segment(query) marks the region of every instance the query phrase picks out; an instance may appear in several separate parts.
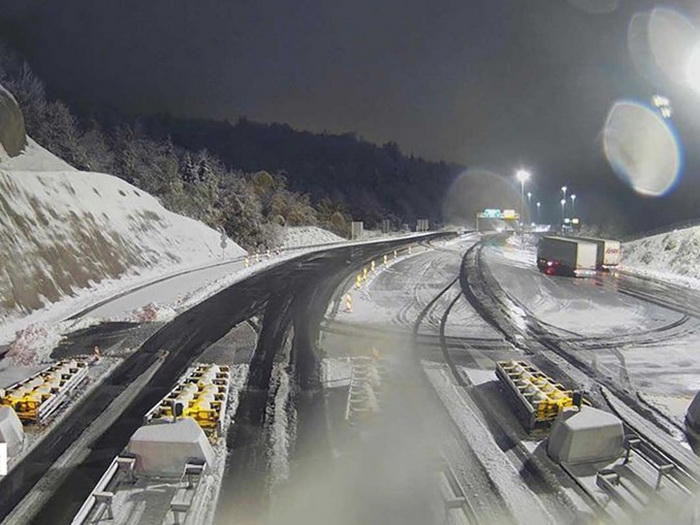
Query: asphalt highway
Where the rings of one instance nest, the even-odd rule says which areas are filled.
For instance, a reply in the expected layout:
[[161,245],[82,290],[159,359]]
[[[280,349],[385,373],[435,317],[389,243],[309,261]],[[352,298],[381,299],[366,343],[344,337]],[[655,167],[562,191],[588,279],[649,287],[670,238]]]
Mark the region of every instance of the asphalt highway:
[[[81,400],[72,416],[53,428],[46,446],[36,448],[0,482],[0,518],[7,516],[45,475],[49,474],[55,461],[71,447],[88,427],[96,437],[89,442],[89,454],[77,464],[64,467],[51,497],[39,507],[26,508],[21,520],[36,523],[68,523],[112,459],[123,449],[132,433],[139,427],[144,413],[167,393],[175,379],[203,352],[238,324],[255,314],[266,312],[259,344],[251,361],[251,384],[254,398],[256,385],[264,390],[274,357],[279,347],[276,343],[293,318],[302,319],[307,305],[288,299],[308,296],[307,288],[316,289],[319,275],[337,275],[341,270],[359,266],[382,253],[407,243],[405,239],[344,246],[303,255],[270,267],[222,291],[182,314],[151,337],[116,369],[99,389]],[[148,371],[150,375],[145,387],[135,394],[127,406],[111,407],[112,402]],[[254,429],[262,417],[263,405],[244,399],[241,405],[244,422],[249,421]],[[300,365],[299,383],[313,382],[313,358],[307,370]],[[98,417],[110,408],[117,410],[114,418],[105,421]],[[309,357],[308,348],[299,355],[300,362]],[[299,339],[308,339],[309,333],[299,330]]]

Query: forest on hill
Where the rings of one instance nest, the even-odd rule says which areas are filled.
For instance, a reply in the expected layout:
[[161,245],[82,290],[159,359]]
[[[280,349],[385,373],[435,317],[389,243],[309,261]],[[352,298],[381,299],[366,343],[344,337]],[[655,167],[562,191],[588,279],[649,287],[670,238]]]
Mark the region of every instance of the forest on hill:
[[0,83],[15,95],[23,112],[28,134],[44,147],[79,169],[113,174],[156,196],[170,210],[200,220],[213,227],[223,227],[236,242],[247,248],[275,245],[279,234],[279,226],[318,225],[347,237],[351,220],[363,220],[367,228],[375,228],[384,219],[390,219],[396,228],[421,218],[440,223],[442,202],[449,186],[462,168],[442,162],[432,162],[402,154],[397,144],[390,142],[381,146],[362,140],[354,134],[318,134],[295,130],[284,124],[260,124],[241,117],[235,124],[224,121],[176,118],[168,115],[125,116],[114,112],[81,116],[60,100],[50,97],[47,88],[23,58],[6,43],[0,41]]

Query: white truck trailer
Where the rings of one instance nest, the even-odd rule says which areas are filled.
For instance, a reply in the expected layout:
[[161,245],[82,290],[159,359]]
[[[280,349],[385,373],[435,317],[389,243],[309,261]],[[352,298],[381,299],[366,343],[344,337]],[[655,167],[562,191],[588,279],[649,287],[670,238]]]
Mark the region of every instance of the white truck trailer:
[[596,266],[599,270],[618,266],[620,262],[621,252],[621,243],[615,240],[585,237],[576,237],[575,239],[596,244],[597,248],[597,255]]
[[541,272],[551,275],[562,275],[575,276],[579,273],[583,273],[596,270],[598,248],[596,244],[577,239],[550,236],[546,236],[541,239],[538,245],[537,256],[537,265]]

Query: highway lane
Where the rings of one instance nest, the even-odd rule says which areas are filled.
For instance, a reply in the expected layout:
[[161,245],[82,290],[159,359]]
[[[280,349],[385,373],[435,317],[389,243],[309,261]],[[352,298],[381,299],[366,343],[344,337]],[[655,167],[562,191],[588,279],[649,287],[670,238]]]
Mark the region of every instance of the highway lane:
[[516,247],[506,247],[501,240],[488,243],[483,252],[483,259],[487,269],[512,305],[511,310],[519,310],[536,319],[545,333],[569,346],[576,357],[589,368],[591,375],[613,383],[619,389],[641,397],[643,403],[680,429],[689,403],[700,388],[700,357],[696,350],[700,341],[700,321],[697,317],[697,291],[627,275],[601,274],[588,278],[551,277],[539,273],[523,252],[515,256],[506,252],[519,252]]
[[593,278],[574,278],[545,275],[538,271],[535,262],[534,246],[524,250],[517,245],[512,245],[499,238],[487,240],[482,255],[485,264],[506,293],[530,311],[538,320],[560,330],[563,337],[568,333],[589,336],[629,333],[657,329],[677,321],[683,315],[651,303],[618,292],[619,279],[609,275],[600,275]]
[[600,279],[604,286],[612,286],[621,293],[630,295],[687,315],[700,318],[700,292],[695,290],[669,283],[638,276],[623,272],[616,272],[613,279]]
[[[384,329],[390,328],[398,330],[412,329],[415,320],[431,299],[450,281],[459,273],[462,257],[465,250],[476,242],[476,238],[472,236],[464,236],[444,244],[436,241],[428,252],[422,247],[414,249],[412,256],[403,255],[395,261],[390,260],[387,268],[377,265],[377,275],[370,275],[368,282],[364,283],[361,290],[350,289],[353,299],[352,312],[346,312],[342,307],[334,319],[340,322]],[[494,331],[469,305],[465,300],[461,300],[454,306],[453,321],[447,329],[450,336],[459,337],[489,337],[494,335]],[[421,328],[421,332],[427,334],[437,334],[440,320],[431,310]]]
[[[507,523],[524,519],[516,510],[527,501],[529,520],[536,514],[552,522],[570,521],[576,504],[586,506],[568,476],[544,457],[541,447],[534,450],[524,444],[526,437],[491,380],[483,380],[496,359],[518,358],[531,351],[530,357],[556,378],[592,389],[607,368],[580,367],[580,357],[567,361],[573,354],[552,351],[552,341],[567,341],[566,350],[593,351],[594,343],[584,349],[583,344],[605,336],[607,326],[589,336],[540,322],[509,297],[501,320],[490,318],[489,338],[500,333],[500,341],[477,349],[465,339],[474,333],[472,341],[482,340],[484,323],[463,325],[463,315],[452,316],[461,300],[459,290],[447,287],[460,273],[451,256],[422,254],[398,262],[375,276],[367,291],[367,311],[355,309],[321,336],[321,349],[333,357],[378,354],[386,373],[382,383],[388,386],[381,393],[382,416],[368,424],[359,443],[337,438],[344,423],[338,404],[329,414],[330,422],[309,425],[306,437],[297,440],[304,453],[295,456],[290,480],[273,501],[271,523],[389,522],[400,515],[403,523],[431,523],[430,515],[411,510],[431,508],[430,498],[425,498],[433,481],[429,458],[442,455],[454,467],[460,482],[467,488],[475,514]],[[428,335],[438,329],[441,340],[446,340],[448,327],[456,327],[464,333],[463,350],[456,351],[460,338],[452,338],[449,349],[450,358],[461,368],[471,367],[478,383],[459,384],[460,371],[452,375],[455,384],[442,384],[441,394],[452,396],[438,399],[432,387],[421,377],[416,356],[444,375],[447,371],[445,362],[434,350],[434,340],[428,353],[422,342],[413,345],[397,332],[416,311],[422,322],[418,328]],[[674,323],[683,326],[675,312],[663,312],[651,320],[645,335]],[[467,414],[491,433],[479,436],[455,424]],[[634,302],[614,297],[608,307],[635,309]],[[421,489],[418,495],[400,484],[397,478],[402,476]],[[451,408],[458,404],[463,408],[447,415],[442,404],[446,400]],[[424,475],[417,477],[412,467],[408,473],[400,468],[420,466]],[[510,265],[513,275],[520,275],[523,266]],[[394,315],[407,307],[413,311],[404,317]],[[581,285],[573,285],[566,293],[575,294]],[[443,298],[436,296],[442,286],[447,290]],[[498,468],[492,459],[504,455]],[[570,486],[565,494],[558,489],[561,484]],[[518,481],[511,476],[518,471],[523,477]],[[619,353],[606,349],[619,362]],[[629,329],[628,335],[638,335],[639,330]],[[495,448],[483,444],[494,439]],[[386,318],[395,321],[389,330]],[[375,319],[368,314],[375,305]],[[390,500],[393,514],[386,509]],[[320,407],[309,412],[318,415]],[[312,507],[302,505],[314,500]],[[309,443],[319,444],[316,450]]]
[[[538,479],[538,471],[522,457],[508,457],[507,450],[514,448],[507,434],[488,417],[490,407],[470,401],[472,395],[451,375],[443,354],[439,349],[439,341],[445,341],[457,364],[492,367],[493,359],[523,357],[519,351],[506,343],[501,335],[483,320],[462,297],[458,282],[463,252],[474,244],[475,239],[464,239],[443,249],[417,254],[388,267],[369,283],[363,309],[339,315],[341,321],[326,322],[329,330],[322,334],[321,346],[331,356],[338,358],[349,355],[371,355],[375,349],[392,382],[387,388],[396,404],[384,402],[379,426],[392,419],[385,416],[386,410],[401,413],[401,438],[395,436],[395,449],[410,436],[409,442],[418,443],[419,454],[415,450],[403,457],[403,462],[419,462],[428,454],[449,464],[458,482],[465,490],[469,501],[470,515],[483,523],[522,523],[524,509],[530,509],[529,518],[546,522],[571,521],[570,509],[559,501],[559,488]],[[453,410],[460,403],[469,403],[474,425],[490,429],[475,437],[459,425],[466,416],[461,408]],[[407,323],[403,319],[390,325],[381,321],[398,318],[393,314],[410,308],[412,320],[409,330],[417,337],[408,339],[399,330]],[[371,466],[355,458],[363,479],[373,479]],[[421,483],[430,485],[430,475],[436,471],[428,466]],[[436,386],[426,379],[436,374],[446,381]],[[375,474],[386,486],[393,486],[390,480]],[[388,470],[395,468],[388,459],[383,465]],[[516,473],[520,470],[529,473],[521,480]],[[383,494],[382,489],[371,484],[377,495]],[[385,444],[369,442],[383,451]],[[398,491],[409,499],[410,491]],[[365,503],[348,498],[357,506]],[[503,419],[508,419],[510,412],[506,409]],[[376,313],[375,319],[363,310]],[[396,458],[396,449],[389,457]],[[377,504],[370,499],[370,506]]]
[[88,456],[79,466],[70,468],[51,500],[40,509],[30,509],[38,514],[35,523],[47,522],[42,518],[51,517],[52,523],[67,523],[111,459],[124,447],[129,437],[140,424],[143,413],[167,392],[172,383],[197,356],[228,332],[233,326],[262,310],[274,290],[293,290],[312,281],[315,273],[329,261],[351,265],[356,261],[364,262],[373,255],[402,244],[403,240],[344,247],[303,256],[268,269],[228,288],[177,317],[174,321],[161,329],[121,365],[98,392],[82,400],[76,411],[76,416],[62,423],[53,433],[52,446],[33,451],[27,459],[0,482],[0,516],[5,516],[45,473],[56,459],[111,402],[155,362],[163,361],[148,384],[128,406],[120,407],[121,415],[98,431],[92,428],[100,437],[92,442]]
[[150,303],[165,304],[175,304],[186,295],[220,279],[245,268],[244,257],[239,257],[234,260],[211,264],[205,267],[179,272],[173,275],[153,280],[112,296],[82,310],[71,316],[70,319],[76,319],[86,316],[101,318],[117,318],[125,316],[137,309]]
[[[337,286],[391,245],[370,248],[351,248],[307,256],[226,291],[197,312],[187,312],[179,322],[167,326],[144,345],[139,362],[133,360],[125,376],[116,375],[102,395],[113,398],[168,349],[167,358],[144,389],[122,415],[96,434],[89,456],[70,472],[58,491],[35,519],[36,524],[50,516],[56,523],[67,522],[71,507],[83,500],[70,494],[85,493],[140,422],[140,415],[164,394],[180,371],[238,322],[255,311],[263,317],[260,337],[251,361],[252,376],[229,440],[232,465],[225,480],[222,502],[237,503],[238,518],[262,516],[269,507],[271,524],[297,515],[302,523],[314,523],[307,509],[294,507],[317,491],[329,498],[315,524],[338,516],[338,504],[359,506],[364,513],[346,515],[362,520],[379,519],[391,523],[391,518],[401,516],[403,523],[428,523],[433,514],[418,512],[432,504],[426,495],[433,484],[435,443],[442,443],[465,486],[478,494],[474,504],[485,515],[503,507],[503,496],[477,453],[466,445],[458,428],[419,373],[416,356],[446,369],[433,340],[430,351],[422,344],[414,346],[403,337],[379,339],[370,329],[365,334],[317,332]],[[437,293],[459,275],[461,254],[473,241],[454,247],[455,255],[437,250],[432,258],[424,254],[400,261],[377,275],[373,284],[384,293],[374,295],[391,320],[408,304],[414,319],[423,313],[420,329],[426,336],[453,336],[450,349],[460,365],[484,369],[497,358],[523,356],[517,344],[509,349],[505,335],[500,332],[500,342],[491,344],[500,331],[479,318],[480,313],[460,297],[457,286],[431,304]],[[336,357],[370,352],[377,343],[392,386],[385,395],[385,414],[356,447],[349,446],[339,459],[336,438],[338,402],[320,387],[318,373],[319,357],[316,344],[320,334],[320,350]],[[287,364],[296,391],[288,399],[296,410],[296,441],[289,451],[290,469],[288,481],[278,486],[275,498],[269,500],[269,438],[270,382],[278,363]],[[479,385],[470,407],[491,431],[512,465],[528,466],[523,457],[510,451],[514,431],[501,413],[496,419],[487,416],[500,395]],[[554,336],[577,346],[583,355],[595,349],[583,345],[596,337],[544,325],[546,337]],[[524,480],[536,493],[552,489],[540,479]],[[668,320],[680,318],[674,311],[666,318],[654,318],[648,332],[660,327]],[[403,495],[393,502],[379,487],[392,487]],[[597,350],[601,375],[613,365],[603,363],[603,355],[617,356]],[[582,371],[576,366],[569,366],[567,379],[576,382]],[[82,412],[88,419],[110,402],[98,399],[94,411]],[[231,516],[231,507],[222,506],[218,518],[222,524]],[[544,502],[548,512],[559,512],[556,498]],[[419,490],[414,492],[401,484],[401,478],[410,479]],[[345,490],[340,501],[333,500],[334,489]],[[406,329],[406,321],[394,323],[392,330]],[[412,436],[400,450],[391,445]],[[372,330],[379,330],[387,324],[374,320]],[[523,269],[516,263],[510,266],[514,276]],[[575,294],[579,287],[566,288],[566,293]],[[415,278],[427,269],[428,279]],[[392,288],[399,299],[390,302]],[[274,511],[282,508],[291,509],[289,514]],[[585,380],[598,378],[594,370]],[[36,459],[50,462],[50,454]],[[471,344],[481,340],[482,350]],[[508,522],[511,518],[507,514],[498,515]],[[418,477],[418,470],[432,474]],[[447,322],[443,317],[452,304]],[[508,335],[516,343],[518,333]],[[59,436],[55,446],[63,446]],[[509,262],[498,262],[508,269]]]

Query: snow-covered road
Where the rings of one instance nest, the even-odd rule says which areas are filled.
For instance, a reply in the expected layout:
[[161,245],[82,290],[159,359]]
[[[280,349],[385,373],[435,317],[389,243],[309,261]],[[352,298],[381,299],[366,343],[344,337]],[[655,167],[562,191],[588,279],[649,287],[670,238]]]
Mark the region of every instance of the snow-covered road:
[[494,246],[488,245],[483,252],[484,262],[507,293],[540,320],[568,332],[588,336],[628,333],[659,328],[677,321],[683,315],[650,303],[615,292],[614,276],[600,276],[610,284],[603,286],[599,279],[546,276],[537,270],[533,251],[520,249],[516,246],[507,244]]
[[127,315],[136,309],[153,302],[159,304],[168,305],[180,303],[186,299],[193,292],[207,285],[234,273],[238,272],[245,268],[244,260],[238,260],[215,266],[202,268],[148,285],[135,291],[116,298],[90,311],[87,315],[100,318],[119,318]]
[[648,301],[643,293],[629,294],[625,286],[625,276],[599,275],[593,278],[573,278],[545,276],[535,268],[533,250],[508,244],[496,243],[484,248],[483,258],[489,270],[509,297],[564,340],[578,349],[579,358],[587,362],[602,375],[639,394],[641,398],[678,425],[682,425],[685,412],[694,395],[700,390],[700,355],[697,351],[700,341],[700,321],[691,310],[684,316],[682,304],[693,304],[694,290],[673,289],[676,296],[663,298],[675,308],[665,308],[656,299],[656,284],[650,281],[647,285],[642,281],[633,283],[639,290],[648,292]]
[[[421,312],[436,295],[459,275],[463,252],[476,242],[477,237],[469,236],[446,242],[436,241],[432,247],[421,246],[413,250],[411,254],[404,253],[385,267],[378,262],[376,275],[371,274],[360,290],[353,288],[348,292],[352,299],[352,310],[348,312],[344,305],[340,308],[336,319],[347,323],[398,328],[410,330]],[[472,337],[493,335],[493,331],[471,307],[465,299],[461,297],[452,309],[446,334],[457,337]],[[439,311],[443,311],[452,297],[441,298],[441,308],[432,309],[422,327],[423,332],[437,333],[440,321]]]

